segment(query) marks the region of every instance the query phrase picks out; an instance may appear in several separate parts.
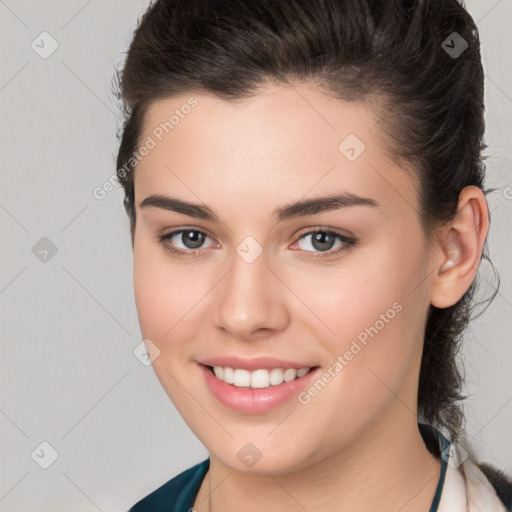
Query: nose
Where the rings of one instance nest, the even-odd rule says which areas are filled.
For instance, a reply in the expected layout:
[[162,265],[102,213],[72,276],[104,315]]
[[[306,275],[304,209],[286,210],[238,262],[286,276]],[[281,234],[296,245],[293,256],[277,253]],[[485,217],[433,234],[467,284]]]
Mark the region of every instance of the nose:
[[254,261],[249,263],[235,253],[232,259],[232,268],[216,287],[214,320],[217,328],[228,332],[233,337],[246,340],[257,339],[268,336],[285,328],[289,322],[289,310],[286,305],[287,295],[283,284],[269,267],[267,259],[264,252]]

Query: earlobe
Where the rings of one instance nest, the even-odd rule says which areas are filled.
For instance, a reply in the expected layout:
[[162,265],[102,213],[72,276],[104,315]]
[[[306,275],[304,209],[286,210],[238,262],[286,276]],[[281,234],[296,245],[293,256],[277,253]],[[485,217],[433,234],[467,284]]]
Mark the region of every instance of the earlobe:
[[433,280],[430,299],[433,306],[440,308],[446,308],[456,303],[468,289],[476,275],[489,225],[487,205],[485,198],[481,189],[473,186],[468,186],[460,193],[457,213],[445,231],[441,240],[438,260],[439,268]]

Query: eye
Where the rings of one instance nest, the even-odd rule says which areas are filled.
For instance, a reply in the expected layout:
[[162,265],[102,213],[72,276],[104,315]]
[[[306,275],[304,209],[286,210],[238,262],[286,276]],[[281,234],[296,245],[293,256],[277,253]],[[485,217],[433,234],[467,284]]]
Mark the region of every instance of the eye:
[[[331,257],[353,246],[357,245],[357,241],[353,238],[347,236],[331,229],[326,229],[316,228],[301,235],[297,242],[289,247],[293,249],[296,245],[300,250],[313,254],[306,256],[315,258],[320,257]],[[211,240],[218,246],[208,234],[198,229],[187,228],[173,231],[167,234],[159,235],[155,237],[165,250],[173,254],[184,257],[199,256],[205,248],[204,245],[207,239]]]
[[[318,253],[307,257],[329,257],[356,245],[357,241],[354,239],[333,230],[321,229],[315,229],[302,234],[295,244],[302,250],[307,252]],[[338,247],[334,250],[331,250],[335,247]]]
[[201,250],[206,239],[212,239],[204,232],[197,229],[180,229],[164,235],[158,235],[156,237],[161,245],[168,251],[172,253],[187,256],[194,255]]

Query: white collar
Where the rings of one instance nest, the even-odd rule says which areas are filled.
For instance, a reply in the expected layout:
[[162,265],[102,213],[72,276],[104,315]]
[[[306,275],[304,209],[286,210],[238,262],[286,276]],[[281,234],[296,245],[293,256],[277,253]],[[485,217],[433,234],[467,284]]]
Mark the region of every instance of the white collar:
[[468,457],[461,465],[462,465],[468,483],[466,488],[463,476],[459,467],[448,459],[443,487],[437,512],[508,512],[497,495],[493,487],[484,474],[472,460]]

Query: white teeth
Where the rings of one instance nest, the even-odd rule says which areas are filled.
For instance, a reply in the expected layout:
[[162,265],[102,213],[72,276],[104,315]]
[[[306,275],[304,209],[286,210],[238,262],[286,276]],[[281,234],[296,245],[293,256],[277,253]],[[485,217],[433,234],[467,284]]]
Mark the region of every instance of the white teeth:
[[233,384],[234,382],[234,371],[233,369],[229,367],[225,367],[224,370],[224,374],[223,378],[224,382],[228,383],[229,384]]
[[221,367],[223,366],[215,366],[216,370],[213,371],[215,371],[215,375],[221,380],[224,380],[224,368]]
[[297,377],[299,377],[299,378],[304,376],[309,372],[309,368],[304,368],[297,370]]
[[284,373],[283,378],[285,382],[289,382],[295,379],[296,377],[297,371],[294,369],[286,369],[286,370]]
[[251,375],[251,381],[250,386],[254,388],[264,388],[269,387],[270,383],[270,379],[268,370],[264,369],[260,369],[252,372]]
[[273,385],[277,385],[282,384],[284,380],[283,375],[284,371],[283,370],[278,368],[275,368],[270,371],[270,384]]
[[220,380],[238,387],[265,388],[282,384],[284,382],[290,382],[298,378],[304,377],[312,368],[302,368],[298,369],[288,368],[287,369],[275,368],[269,370],[265,369],[259,369],[254,371],[250,371],[243,369],[235,369],[228,367],[213,366],[214,375]]
[[233,384],[238,387],[246,387],[250,386],[251,378],[251,374],[249,371],[242,369],[235,369],[234,372],[234,377]]

